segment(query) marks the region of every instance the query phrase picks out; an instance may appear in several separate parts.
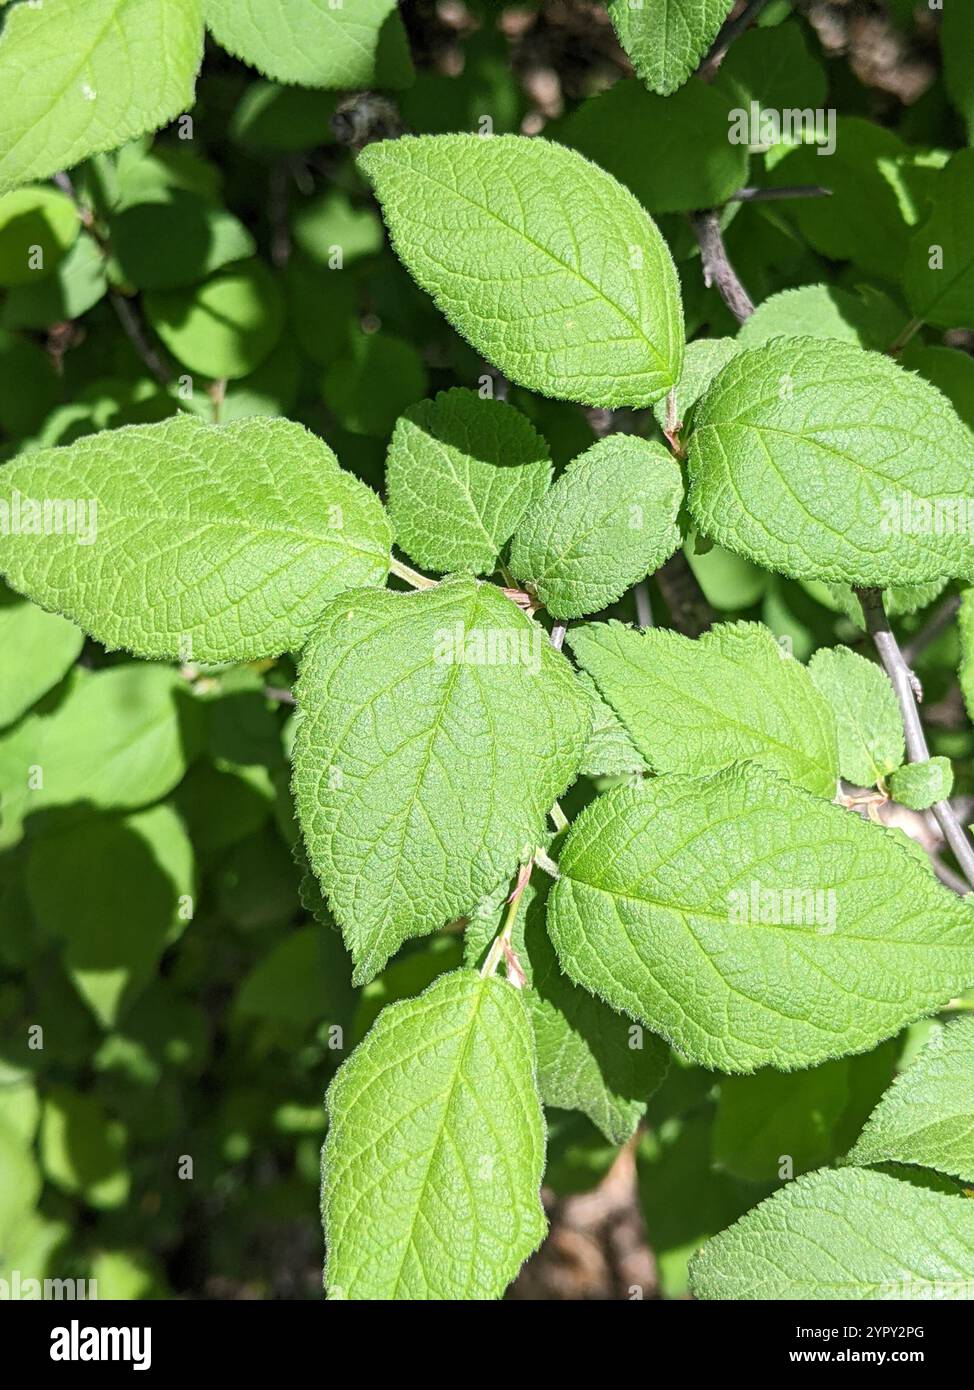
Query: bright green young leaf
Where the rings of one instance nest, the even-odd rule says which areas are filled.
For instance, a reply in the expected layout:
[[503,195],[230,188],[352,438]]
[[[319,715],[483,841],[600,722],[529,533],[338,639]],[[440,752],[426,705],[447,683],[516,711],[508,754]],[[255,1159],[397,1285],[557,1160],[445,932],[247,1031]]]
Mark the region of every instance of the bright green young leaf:
[[[162,422],[86,437],[67,448],[24,455],[0,473],[0,513],[18,508],[19,530],[0,536],[0,566],[15,589],[72,619],[109,647],[126,647],[139,655],[211,662],[254,659],[301,647],[326,601],[346,587],[383,581],[388,571],[390,531],[380,502],[363,483],[341,470],[329,447],[300,426],[283,420],[254,419],[227,426],[206,426],[187,415]],[[44,499],[66,499],[61,532],[45,535]]]
[[900,1075],[881,1100],[848,1158],[850,1163],[861,1165],[892,1162],[922,1165],[974,1184],[974,1017],[964,1017],[935,1032],[917,1059]]
[[[510,942],[526,981],[522,996],[534,1030],[539,1091],[545,1106],[583,1112],[611,1143],[620,1144],[629,1139],[646,1109],[647,1100],[659,1088],[669,1065],[669,1052],[659,1038],[616,1013],[563,975],[545,928],[545,915],[549,880],[537,874],[525,891]],[[465,948],[469,962],[480,966],[499,927],[507,905],[485,919],[474,919],[465,932]]]
[[746,146],[729,142],[727,102],[721,94],[702,81],[692,80],[670,97],[650,94],[639,80],[622,80],[585,102],[553,131],[558,140],[592,160],[626,185],[649,213],[685,212],[720,205],[747,182],[749,158]]
[[[691,410],[710,385],[716,375],[739,350],[738,342],[730,338],[708,338],[696,340],[688,344],[685,351],[682,371],[675,389],[675,421],[679,424],[686,423]],[[669,399],[669,395],[654,405],[653,412],[662,430],[668,427],[667,411]]]
[[192,371],[214,379],[237,378],[250,374],[268,355],[279,341],[284,323],[284,305],[279,283],[262,262],[253,258],[218,272],[201,284],[190,288],[152,291],[145,296],[145,311],[155,331],[175,357]]
[[734,1073],[769,1065],[787,1071],[867,1049],[919,1016],[933,1010],[974,980],[973,909],[938,884],[927,868],[885,831],[778,779],[763,768],[747,764],[705,780],[675,775],[649,781],[640,789],[618,788],[589,805],[574,822],[559,859],[561,875],[549,899],[548,927],[563,967],[571,978],[666,1037],[687,1059]]
[[813,792],[831,798],[835,794],[838,769],[834,717],[814,686],[805,667],[779,646],[768,629],[753,623],[721,624],[695,641],[662,627],[638,632],[616,622],[589,625],[570,631],[567,641],[581,667],[588,672],[651,767],[658,772],[711,773],[738,761],[754,760]]
[[500,551],[530,507],[544,495],[552,474],[549,447],[526,417],[507,403],[481,398],[475,391],[455,388],[411,407],[398,421],[389,448],[386,468],[388,503],[398,542],[418,565],[435,571],[464,570],[480,574],[493,573]]
[[890,790],[893,798],[906,807],[916,810],[923,810],[950,796],[953,786],[953,774],[950,759],[938,756],[920,762],[904,764],[895,771],[890,780]]
[[515,577],[528,584],[554,618],[571,618],[598,611],[618,599],[630,586],[661,565],[678,547],[681,539],[677,519],[683,496],[683,474],[669,453],[660,444],[620,433],[599,441],[568,465],[556,482],[522,520],[511,545],[510,568]]
[[116,148],[141,133],[161,126],[192,107],[196,74],[202,57],[203,31],[199,0],[84,0],[43,0],[43,4],[12,5],[0,38],[0,89],[4,94],[3,114],[0,118],[0,191],[68,169],[95,153]]
[[67,196],[54,188],[32,186],[17,189],[0,197],[0,285],[5,288],[26,285],[41,281],[50,275],[64,258],[78,235],[81,226],[77,209]]
[[733,0],[638,0],[609,0],[607,7],[620,40],[642,80],[654,91],[665,95],[679,88],[700,64],[733,6]]
[[0,648],[6,655],[3,670],[0,674],[0,727],[6,726],[18,718],[63,677],[78,656],[84,641],[83,633],[75,625],[0,588]]
[[544,1162],[544,1125],[534,1077],[534,1048],[531,1027],[518,992],[499,978],[482,979],[473,971],[456,971],[440,977],[423,995],[388,1006],[327,1091],[329,1129],[323,1155],[322,1206],[327,1246],[326,1287],[330,1299],[442,1300],[499,1298],[546,1231],[539,1194]]
[[585,749],[580,771],[589,776],[640,774],[649,771],[646,762],[614,709],[601,695],[593,678],[583,669],[577,673],[578,682],[592,702],[592,730]]
[[321,88],[364,88],[377,85],[405,86],[412,71],[405,36],[397,11],[397,0],[348,0],[336,6],[332,0],[276,0],[272,5],[259,0],[202,0],[206,24],[221,47],[280,83]]
[[974,575],[974,531],[968,521],[974,487],[974,438],[939,391],[885,357],[848,344],[807,338],[783,338],[739,354],[720,373],[696,408],[690,447],[690,509],[701,531],[726,547],[794,578],[831,580],[860,586],[921,583],[940,578]]
[[649,405],[663,395],[679,377],[684,344],[679,282],[667,246],[653,222],[626,188],[577,153],[543,140],[514,136],[449,135],[398,139],[368,146],[358,163],[375,187],[399,257],[457,330],[514,382],[542,393],[598,406]]
[[726,1300],[970,1300],[974,1295],[974,1203],[961,1196],[934,1191],[884,1173],[849,1168],[838,1170],[823,1169],[790,1183],[707,1244],[691,1263],[691,1286],[696,1298]]
[[899,767],[905,755],[902,719],[892,685],[880,666],[843,646],[822,648],[813,655],[808,667],[813,682],[831,707],[836,717],[838,733],[838,769],[841,776],[854,784],[870,787]]
[[27,894],[38,925],[62,946],[62,960],[72,982],[103,1028],[112,1028],[153,976],[166,943],[188,925],[193,884],[192,846],[178,817],[168,804],[161,804],[125,819],[92,816],[61,834],[46,835],[31,843],[27,866]]
[[130,809],[144,806],[167,794],[181,779],[189,761],[198,753],[201,741],[201,710],[174,669],[129,663],[94,672],[76,670],[64,696],[52,713],[32,713],[0,737],[0,843],[9,844],[19,839],[25,816],[82,803],[105,809]]
[[937,174],[932,190],[932,208],[928,217],[915,232],[907,249],[903,280],[908,304],[916,316],[933,326],[947,329],[974,326],[974,252],[970,232],[974,211],[974,148],[955,153],[947,166]]
[[308,852],[356,963],[355,983],[367,983],[407,938],[423,935],[476,908],[542,840],[545,814],[577,773],[590,727],[590,708],[565,658],[550,645],[543,631],[493,586],[460,576],[415,594],[358,591],[341,597],[324,612],[303,660],[297,696],[303,711],[296,733],[294,791]]

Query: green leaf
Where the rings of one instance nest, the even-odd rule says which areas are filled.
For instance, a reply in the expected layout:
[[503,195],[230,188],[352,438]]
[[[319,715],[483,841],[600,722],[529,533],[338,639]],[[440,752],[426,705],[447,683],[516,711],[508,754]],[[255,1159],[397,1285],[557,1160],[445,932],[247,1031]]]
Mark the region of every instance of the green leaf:
[[103,297],[107,288],[105,257],[94,239],[88,236],[80,236],[51,276],[15,288],[8,293],[0,313],[0,324],[5,328],[47,328],[55,324],[79,319]]
[[3,1174],[3,1182],[0,1186],[0,1251],[0,1264],[5,1264],[6,1253],[16,1234],[35,1207],[42,1185],[42,1179],[33,1156],[30,1136],[24,1137],[5,1116],[0,1116],[0,1170]]
[[68,169],[93,154],[118,147],[139,134],[163,125],[193,105],[196,74],[202,57],[203,33],[199,0],[92,0],[45,0],[42,5],[20,4],[12,7],[0,37],[0,88],[4,93],[4,114],[0,121],[0,191]]
[[75,670],[67,692],[52,713],[33,713],[0,737],[0,785],[3,789],[1,843],[11,844],[20,838],[23,819],[31,813],[81,803],[105,809],[130,809],[146,805],[167,794],[179,781],[201,743],[200,710],[175,669],[129,663],[94,672]]
[[648,770],[647,765],[621,720],[612,707],[601,695],[594,680],[585,670],[577,672],[578,683],[592,702],[592,729],[585,750],[580,771],[589,776],[640,774]]
[[621,597],[625,590],[661,565],[678,548],[681,538],[677,520],[683,497],[683,477],[677,464],[660,444],[629,435],[614,434],[598,442],[570,463],[546,495],[526,514],[513,538],[509,560],[511,572],[533,590],[554,618],[571,618],[598,611]]
[[82,632],[73,624],[9,593],[0,588],[0,649],[7,654],[4,670],[0,676],[0,727],[10,724],[24,713],[66,674],[81,650],[84,639]]
[[928,217],[913,235],[906,252],[903,280],[907,301],[914,314],[932,326],[948,329],[974,326],[974,248],[971,244],[970,228],[974,213],[974,148],[955,153],[947,166],[937,174],[931,191],[932,207]]
[[805,1068],[839,1055],[866,1050],[914,1019],[935,1009],[974,979],[971,908],[939,885],[925,866],[887,832],[791,786],[759,767],[747,764],[703,780],[673,775],[603,795],[576,818],[559,859],[561,875],[549,899],[548,927],[563,967],[571,978],[660,1033],[693,1062],[726,1071]]
[[829,189],[831,197],[790,200],[786,205],[788,217],[813,249],[834,260],[851,262],[868,272],[895,283],[900,279],[910,231],[894,178],[898,163],[909,155],[909,148],[894,132],[864,118],[840,115],[834,122],[834,151],[823,158],[819,150],[828,150],[828,144],[803,144],[787,149],[769,171],[769,183],[776,187],[795,185],[823,185]]
[[872,786],[900,766],[905,755],[902,718],[893,688],[886,674],[877,664],[843,646],[833,648],[822,648],[813,655],[808,668],[813,682],[834,711],[838,730],[839,774],[848,781],[866,787]]
[[791,1182],[705,1246],[691,1263],[691,1286],[696,1298],[725,1300],[830,1299],[859,1300],[968,1300],[974,1297],[974,1203],[957,1196],[929,1190],[886,1174],[850,1168],[836,1171],[824,1169]]
[[397,0],[357,0],[337,6],[329,0],[277,0],[274,4],[243,5],[236,0],[202,0],[206,24],[221,47],[273,79],[286,84],[322,88],[363,88],[375,85],[403,86],[409,81],[411,69],[406,38],[397,10]]
[[827,81],[823,65],[811,54],[802,24],[796,19],[771,27],[754,27],[738,35],[721,61],[713,82],[713,88],[743,107],[755,99],[762,109],[782,110],[798,108],[815,110],[826,105]]
[[534,1049],[530,1025],[517,991],[499,978],[482,979],[474,972],[456,971],[440,977],[422,996],[389,1006],[332,1082],[327,1097],[329,1128],[324,1150],[322,1207],[328,1251],[326,1286],[330,1298],[396,1300],[498,1299],[546,1231],[539,1193],[544,1161],[544,1125],[534,1079]]
[[960,417],[969,428],[974,430],[974,357],[965,351],[947,346],[928,346],[915,339],[899,358],[904,366],[919,373],[939,389],[951,402]]
[[0,196],[0,287],[15,287],[41,281],[52,273],[64,258],[78,235],[81,225],[77,209],[66,195],[52,188],[24,187]]
[[492,586],[459,576],[418,594],[361,591],[343,596],[326,610],[302,662],[298,696],[303,712],[295,737],[294,790],[308,852],[356,963],[355,984],[368,982],[406,938],[423,935],[476,908],[542,840],[545,814],[577,772],[590,726],[590,710],[566,659],[550,645],[542,629]]
[[329,447],[300,426],[284,420],[254,419],[226,426],[207,426],[183,415],[150,426],[135,426],[83,438],[69,447],[24,455],[0,473],[0,514],[19,503],[22,529],[33,499],[83,499],[74,530],[45,535],[23,530],[0,536],[0,565],[12,586],[48,608],[63,612],[109,647],[124,646],[142,656],[214,662],[254,659],[301,647],[325,602],[346,587],[384,581],[389,565],[390,530],[380,502],[364,484],[341,470]]
[[111,246],[126,280],[141,290],[172,290],[197,283],[225,265],[255,255],[255,242],[240,220],[226,210],[187,190],[161,185],[144,194],[140,189],[130,200],[123,198],[110,220]]
[[153,977],[165,944],[188,924],[193,883],[192,847],[177,814],[163,803],[124,820],[93,816],[60,834],[46,835],[32,842],[27,865],[27,891],[37,924],[63,945],[63,963],[78,992],[104,1029],[113,1027]]
[[970,719],[974,722],[974,589],[966,589],[962,596],[958,620],[961,654],[958,676],[961,689]]
[[[675,418],[678,423],[685,423],[693,407],[707,389],[717,374],[739,350],[737,342],[730,338],[709,338],[695,340],[687,345],[684,356],[682,372],[675,388]],[[653,408],[654,415],[661,429],[667,428],[667,397],[656,403]]]
[[783,338],[739,354],[722,370],[696,408],[690,447],[690,509],[703,534],[761,564],[799,579],[825,579],[866,587],[919,583],[974,573],[974,534],[964,520],[974,486],[974,438],[939,391],[883,356],[830,340]]
[[932,1168],[968,1182],[974,1182],[974,1017],[964,1017],[935,1032],[920,1055],[883,1096],[849,1156],[849,1163],[862,1165],[897,1161]]
[[511,136],[450,135],[400,139],[369,145],[358,161],[376,190],[398,255],[458,331],[513,381],[542,393],[599,406],[648,405],[664,394],[679,376],[683,345],[682,309],[675,267],[659,230],[628,191],[577,153],[539,139]]
[[832,798],[838,774],[834,718],[801,663],[789,656],[763,625],[751,623],[722,624],[695,641],[663,628],[638,632],[613,622],[574,629],[567,640],[578,662],[589,673],[651,767],[658,772],[713,773],[736,761],[754,760],[815,793]]
[[949,758],[937,756],[930,759],[901,766],[894,772],[890,780],[890,790],[893,798],[906,807],[916,810],[924,810],[949,797],[953,787],[953,772]]
[[826,1163],[834,1154],[832,1135],[849,1099],[848,1076],[853,1059],[842,1058],[811,1069],[786,1073],[764,1069],[750,1076],[727,1077],[722,1081],[713,1137],[713,1158],[716,1165],[733,1176],[750,1181],[771,1182],[782,1178],[782,1163],[790,1160],[790,1177]]
[[665,95],[680,87],[701,63],[733,5],[733,0],[637,0],[609,0],[607,7],[620,40],[642,80],[653,90]]
[[[747,182],[749,159],[747,147],[728,141],[727,99],[702,81],[692,81],[670,97],[651,95],[638,80],[622,80],[585,102],[551,132],[560,142],[578,151],[620,180],[650,213],[659,214],[719,206]],[[652,149],[652,158],[646,158],[646,149]]]
[[481,574],[493,573],[500,551],[532,504],[544,496],[552,472],[548,445],[525,416],[507,403],[482,398],[472,390],[454,388],[413,406],[397,423],[386,458],[388,503],[398,542],[419,566],[437,571],[463,570]]
[[144,297],[146,314],[155,331],[175,357],[190,370],[214,379],[237,378],[248,375],[268,356],[280,338],[284,323],[283,299],[279,283],[263,263],[253,258],[216,273],[201,284],[190,288],[152,291]]
[[329,367],[323,379],[323,395],[326,403],[344,428],[353,433],[387,439],[401,413],[418,401],[428,391],[428,376],[421,355],[413,344],[385,333],[364,334],[359,332],[352,340],[350,349]]
[[40,1157],[47,1180],[63,1191],[79,1197],[87,1206],[100,1210],[113,1210],[124,1206],[131,1188],[126,1159],[128,1137],[124,1124],[109,1115],[93,1096],[58,1086],[49,1089],[46,1095],[40,1131]]
[[833,285],[819,284],[783,290],[764,301],[740,328],[737,339],[739,347],[755,347],[779,336],[839,339],[865,348],[884,349],[896,336],[902,324],[902,312],[885,299],[865,299]]
[[[669,1052],[658,1037],[630,1023],[563,975],[544,924],[550,880],[537,874],[525,891],[510,943],[526,980],[522,995],[534,1031],[539,1089],[544,1106],[581,1111],[611,1143],[621,1144],[630,1138],[646,1109],[647,1100],[661,1085],[669,1064]],[[504,903],[492,916],[472,920],[465,933],[465,949],[469,963],[481,964],[506,908]]]
[[[288,1024],[300,1029],[343,1017],[349,1003],[350,990],[348,960],[344,957],[344,969],[337,968],[342,946],[334,926],[323,928],[317,924],[290,932],[267,954],[260,959],[241,984],[234,1006],[241,1015]],[[331,935],[335,938],[337,952],[332,948]]]

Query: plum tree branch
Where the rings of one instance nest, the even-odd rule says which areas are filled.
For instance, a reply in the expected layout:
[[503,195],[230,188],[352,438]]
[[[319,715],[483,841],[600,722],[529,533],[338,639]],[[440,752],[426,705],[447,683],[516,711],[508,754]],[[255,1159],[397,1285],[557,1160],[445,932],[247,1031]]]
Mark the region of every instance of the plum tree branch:
[[[925,762],[930,755],[917,704],[918,681],[906,661],[889,623],[881,590],[866,588],[856,590],[862,606],[868,630],[897,697],[904,728],[909,762]],[[931,808],[945,839],[970,885],[974,890],[974,845],[949,800],[941,800]]]
[[754,311],[754,304],[731,263],[727,254],[722,235],[717,211],[711,209],[693,214],[691,223],[700,248],[704,280],[707,286],[715,285],[726,305],[739,323],[743,323]]

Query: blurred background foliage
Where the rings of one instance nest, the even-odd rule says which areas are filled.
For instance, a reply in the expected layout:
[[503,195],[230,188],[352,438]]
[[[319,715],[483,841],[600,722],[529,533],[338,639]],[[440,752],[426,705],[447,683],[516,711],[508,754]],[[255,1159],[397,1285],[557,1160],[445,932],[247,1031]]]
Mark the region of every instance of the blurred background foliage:
[[[449,131],[540,132],[582,150],[628,184],[659,221],[680,268],[689,338],[735,336],[738,326],[703,277],[686,212],[723,203],[740,187],[827,182],[830,200],[730,203],[723,216],[728,252],[760,309],[741,334],[752,343],[787,328],[887,347],[917,312],[907,268],[930,220],[974,222],[974,28],[948,0],[945,16],[911,0],[769,4],[708,85],[696,79],[664,99],[635,79],[601,5],[563,0],[508,6],[483,0],[413,0],[399,9],[407,40],[369,94],[276,85],[208,43],[195,108],[167,129],[90,160],[64,179],[0,197],[0,458],[188,410],[218,422],[261,413],[298,419],[329,441],[343,464],[381,491],[386,447],[395,419],[415,401],[457,384],[508,398],[536,423],[560,466],[611,427],[661,437],[653,413],[588,411],[510,387],[452,331],[393,256],[353,155],[373,135]],[[291,660],[216,670],[137,663],[86,640],[72,624],[0,591],[0,1275],[97,1277],[101,1297],[319,1297],[322,1244],[316,1212],[325,1085],[385,1002],[417,992],[461,957],[456,931],[409,944],[371,986],[353,991],[342,940],[303,886],[289,792]],[[929,1024],[871,1054],[803,1073],[720,1080],[675,1060],[637,1141],[620,1154],[581,1116],[551,1111],[547,1192],[554,1232],[513,1293],[533,1297],[623,1297],[631,1284],[680,1297],[688,1253],[781,1181],[759,1136],[768,1111],[791,1115],[797,1171],[841,1155],[908,1048],[912,1052]],[[801,657],[840,640],[865,651],[852,594],[775,577],[688,538],[687,560],[718,614],[761,619]],[[972,795],[971,740],[956,680],[957,637],[949,624],[917,654],[933,751],[954,757],[960,797]],[[755,153],[727,141],[727,107],[754,99],[767,106],[836,107],[841,116],[835,157],[783,146]],[[903,347],[902,361],[935,381],[974,426],[974,339],[958,306]],[[924,627],[936,589],[893,595],[906,634]],[[44,273],[23,274],[23,240],[44,247]],[[565,802],[570,815],[597,787],[583,777]],[[651,583],[653,610],[666,622],[668,595]]]

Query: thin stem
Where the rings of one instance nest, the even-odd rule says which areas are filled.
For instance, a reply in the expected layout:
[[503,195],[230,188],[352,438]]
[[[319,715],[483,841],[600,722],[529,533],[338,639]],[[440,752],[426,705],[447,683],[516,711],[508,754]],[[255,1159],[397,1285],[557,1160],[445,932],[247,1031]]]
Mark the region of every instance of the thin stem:
[[715,284],[725,303],[739,323],[743,323],[754,311],[754,304],[728,258],[719,223],[718,213],[712,209],[692,214],[691,223],[700,247],[704,282],[709,287]]
[[567,817],[557,801],[553,805],[549,812],[550,817],[555,826],[558,833],[562,833],[569,828],[570,823]]
[[415,589],[428,589],[436,586],[438,582],[420,573],[393,556],[390,562],[390,572],[394,574]]
[[705,80],[709,80],[714,75],[727,51],[736,38],[750,26],[767,6],[770,0],[750,0],[738,17],[725,22],[699,68],[697,75]]
[[152,375],[161,386],[169,388],[174,379],[174,373],[168,363],[151,343],[140,317],[133,303],[118,291],[113,289],[110,293],[110,299],[125,333]]
[[264,690],[264,696],[269,700],[282,704],[293,706],[297,703],[296,698],[290,690],[285,688],[267,686]]
[[[929,750],[917,705],[919,683],[906,661],[889,623],[881,589],[857,589],[868,629],[885,670],[893,686],[899,705],[904,728],[909,762],[921,762],[929,759]],[[949,801],[941,800],[931,808],[945,839],[970,885],[974,889],[974,846]]]
[[795,185],[771,188],[759,187],[745,187],[730,195],[727,201],[755,202],[831,197],[833,190],[817,185]]
[[551,644],[557,651],[562,649],[567,627],[566,623],[562,621],[556,621],[553,625],[551,630],[550,637]]
[[508,900],[508,906],[502,929],[492,944],[480,972],[483,979],[495,975],[502,958],[507,958],[509,972],[517,972],[511,976],[511,982],[520,988],[525,981],[519,964],[511,946],[511,940],[522,896],[530,878],[534,865],[533,860],[520,866],[515,886]]
[[912,318],[903,328],[886,350],[888,355],[897,355],[911,340],[923,326],[923,320],[918,318]]

